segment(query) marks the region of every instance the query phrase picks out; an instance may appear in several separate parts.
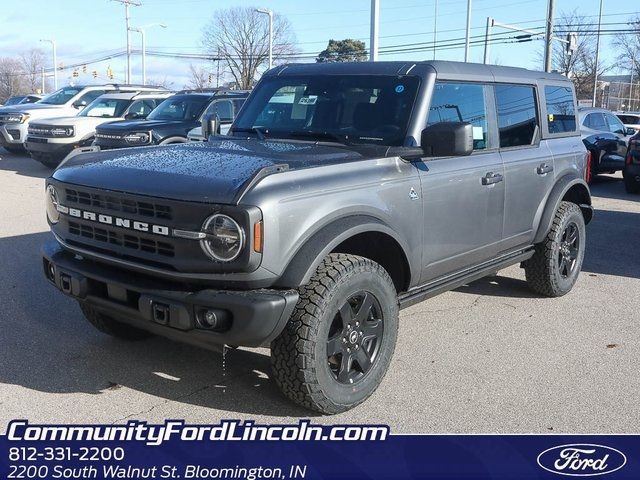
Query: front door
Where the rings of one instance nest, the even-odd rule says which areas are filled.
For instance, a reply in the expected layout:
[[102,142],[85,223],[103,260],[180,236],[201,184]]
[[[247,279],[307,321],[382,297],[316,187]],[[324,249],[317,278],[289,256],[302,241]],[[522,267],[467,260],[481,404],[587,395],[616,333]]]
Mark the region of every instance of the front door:
[[423,208],[423,260],[422,283],[426,283],[437,278],[494,258],[502,235],[505,185],[502,160],[495,144],[497,135],[491,135],[488,128],[487,107],[492,101],[492,92],[489,86],[467,83],[437,82],[434,89],[427,124],[451,121],[472,123],[474,133],[474,152],[471,156],[422,159],[417,165],[420,172]]

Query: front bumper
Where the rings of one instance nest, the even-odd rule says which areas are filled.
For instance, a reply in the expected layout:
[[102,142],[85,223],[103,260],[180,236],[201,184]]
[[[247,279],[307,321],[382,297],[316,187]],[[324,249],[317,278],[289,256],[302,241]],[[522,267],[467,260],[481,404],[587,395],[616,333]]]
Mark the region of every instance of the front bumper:
[[65,143],[53,142],[47,138],[35,137],[27,136],[24,146],[33,158],[47,160],[62,161],[74,148],[78,146],[78,142],[70,143]]
[[19,146],[25,141],[27,134],[28,126],[25,122],[21,124],[17,123],[7,123],[0,125],[0,146]]
[[[223,345],[245,346],[254,347],[266,345],[282,332],[298,300],[297,290],[279,290],[265,289],[236,291],[230,290],[196,289],[182,283],[168,281],[101,264],[80,258],[64,249],[55,241],[50,241],[43,246],[43,265],[45,277],[62,292],[82,302],[86,302],[99,311],[117,320],[168,338],[201,347],[218,349]],[[225,320],[220,328],[206,328],[202,326],[202,317],[207,310],[218,312],[218,317]]]

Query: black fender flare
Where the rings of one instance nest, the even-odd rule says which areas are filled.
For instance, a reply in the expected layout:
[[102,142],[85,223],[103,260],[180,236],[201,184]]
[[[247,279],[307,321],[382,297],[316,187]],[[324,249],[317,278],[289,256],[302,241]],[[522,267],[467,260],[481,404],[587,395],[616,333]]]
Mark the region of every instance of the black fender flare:
[[533,243],[538,243],[542,241],[549,231],[552,225],[553,219],[560,203],[571,188],[578,185],[582,193],[577,203],[581,209],[585,220],[585,224],[589,223],[593,216],[593,209],[591,205],[591,197],[589,187],[583,179],[569,173],[557,181],[547,199],[538,227]]
[[159,145],[165,145],[172,144],[187,143],[188,141],[189,140],[185,137],[179,136],[173,136],[162,139],[158,144]]
[[279,287],[296,288],[309,282],[311,277],[321,262],[330,252],[347,239],[358,234],[368,232],[377,232],[387,234],[399,244],[407,261],[407,265],[411,268],[407,254],[408,248],[406,244],[393,229],[376,217],[365,215],[352,215],[337,219],[322,227],[311,235],[296,252],[290,260],[276,284]]

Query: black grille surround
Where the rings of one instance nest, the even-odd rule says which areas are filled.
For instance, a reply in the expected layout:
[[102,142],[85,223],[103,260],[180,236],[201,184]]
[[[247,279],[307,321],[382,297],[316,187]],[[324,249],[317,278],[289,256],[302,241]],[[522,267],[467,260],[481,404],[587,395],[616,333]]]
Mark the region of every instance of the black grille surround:
[[68,208],[124,219],[167,228],[170,235],[164,235],[142,231],[65,214],[61,214],[58,223],[51,225],[52,232],[70,248],[83,252],[95,252],[97,261],[106,257],[115,261],[124,261],[171,272],[200,274],[205,273],[246,272],[253,271],[260,265],[261,255],[252,251],[249,244],[237,259],[228,263],[212,261],[203,251],[198,240],[179,238],[172,235],[173,230],[199,231],[206,218],[216,213],[228,214],[244,227],[249,239],[253,236],[253,225],[262,219],[260,210],[255,207],[241,207],[164,199],[61,183],[53,178],[48,182],[56,187],[60,204]]

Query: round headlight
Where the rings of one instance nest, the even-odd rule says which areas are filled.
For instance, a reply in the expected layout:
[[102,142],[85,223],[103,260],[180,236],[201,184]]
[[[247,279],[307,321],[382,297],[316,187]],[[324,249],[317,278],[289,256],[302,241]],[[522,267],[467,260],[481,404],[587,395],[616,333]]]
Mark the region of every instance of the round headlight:
[[206,219],[201,230],[208,236],[201,240],[201,245],[205,253],[214,260],[228,262],[237,258],[240,254],[244,245],[245,237],[243,229],[239,226],[237,222],[227,215],[220,214],[216,214]]
[[46,210],[49,221],[53,224],[58,223],[60,214],[58,210],[58,198],[56,190],[53,185],[48,185],[46,191]]

